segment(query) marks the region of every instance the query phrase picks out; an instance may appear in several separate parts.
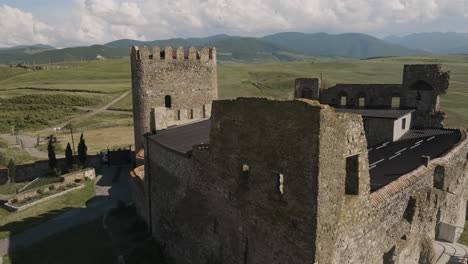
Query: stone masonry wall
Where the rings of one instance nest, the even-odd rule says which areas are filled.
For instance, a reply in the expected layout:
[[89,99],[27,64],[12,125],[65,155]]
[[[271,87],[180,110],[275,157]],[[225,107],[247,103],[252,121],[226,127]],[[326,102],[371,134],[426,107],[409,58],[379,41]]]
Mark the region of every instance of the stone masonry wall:
[[464,217],[466,203],[468,139],[462,130],[463,140],[444,155],[409,173],[371,194],[368,169],[367,145],[361,116],[334,112],[332,108],[309,100],[281,101],[253,98],[241,98],[236,100],[216,101],[213,106],[210,146],[201,148],[195,147],[191,157],[166,148],[149,137],[148,147],[145,151],[149,156],[146,165],[145,190],[150,190],[148,204],[153,235],[176,263],[321,263],[401,263],[410,264],[431,258],[425,253],[433,250],[429,241],[436,235],[437,221],[458,225]]
[[[392,105],[392,96],[403,96],[404,94],[402,85],[398,84],[338,84],[338,85],[322,90],[321,89],[320,100],[321,104],[338,105],[340,104],[341,95],[346,97],[346,106],[350,107],[354,107],[358,106],[359,98],[365,98],[365,106],[371,108],[390,108]],[[402,102],[406,99],[402,98]]]
[[[174,52],[171,47],[167,47],[161,52],[159,47],[153,47],[152,55],[145,46],[140,49],[132,46],[131,55],[132,81],[132,91],[136,150],[143,148],[143,134],[148,133],[153,133],[153,130],[165,129],[165,127],[158,127],[159,123],[154,121],[154,117],[165,120],[168,126],[177,121],[184,120],[188,122],[198,119],[209,118],[209,107],[213,99],[217,99],[217,81],[216,52],[215,48],[209,48],[202,47],[198,52],[192,46],[186,54],[184,48],[180,47]],[[171,106],[167,111],[161,111],[166,109],[166,96],[170,96]],[[179,124],[184,122],[176,122]]]
[[[415,109],[412,120],[415,127],[443,127],[444,113],[440,111],[439,100],[439,96],[444,94],[448,88],[450,76],[448,72],[443,71],[442,66],[438,64],[423,64],[419,65],[405,65],[404,67],[402,84],[341,84],[325,89],[317,90],[320,92],[319,101],[323,104],[327,104],[335,106],[340,105],[340,100],[342,96],[346,97],[346,107],[386,108],[392,107],[392,98],[396,97],[400,98],[400,108],[407,109]],[[295,87],[295,93],[296,97],[305,97],[298,94],[298,85],[303,83],[302,79],[297,79]],[[366,105],[359,105],[359,98],[364,98]]]
[[[459,226],[461,219],[465,218],[464,209],[466,205],[466,195],[465,190],[467,186],[466,180],[467,176],[466,158],[468,147],[466,139],[443,157],[430,162],[428,167],[422,166],[375,192],[365,199],[345,200],[346,204],[338,217],[337,232],[338,236],[333,255],[329,261],[319,263],[382,263],[385,254],[395,248],[394,255],[395,263],[417,263],[420,259],[420,252],[425,238],[434,238],[436,231],[436,222],[441,221]],[[437,169],[441,174],[440,164],[446,165],[443,177],[448,188],[453,188],[451,193],[440,189],[442,185],[435,187],[434,180],[438,177],[436,173]]]
[[[33,163],[20,165],[16,165],[16,171],[15,182],[20,182],[31,181],[50,172],[49,163],[48,165],[48,160],[42,160]],[[102,166],[99,156],[95,155],[89,155],[86,162],[86,167],[92,167],[97,169]],[[68,169],[65,158],[60,158],[62,159],[57,159],[57,168],[63,172]]]

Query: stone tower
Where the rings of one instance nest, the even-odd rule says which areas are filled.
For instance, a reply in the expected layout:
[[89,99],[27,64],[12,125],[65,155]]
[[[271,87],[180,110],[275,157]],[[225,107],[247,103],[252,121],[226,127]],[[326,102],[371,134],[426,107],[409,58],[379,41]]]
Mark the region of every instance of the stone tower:
[[155,133],[170,126],[185,124],[204,119],[210,118],[212,101],[217,98],[217,82],[216,49],[203,47],[198,52],[194,47],[190,47],[187,53],[182,46],[175,51],[170,47],[166,47],[162,52],[159,47],[154,47],[151,55],[146,45],[140,48],[133,46],[131,52],[132,92],[134,122],[135,146],[137,151],[143,147],[143,135],[147,133]]

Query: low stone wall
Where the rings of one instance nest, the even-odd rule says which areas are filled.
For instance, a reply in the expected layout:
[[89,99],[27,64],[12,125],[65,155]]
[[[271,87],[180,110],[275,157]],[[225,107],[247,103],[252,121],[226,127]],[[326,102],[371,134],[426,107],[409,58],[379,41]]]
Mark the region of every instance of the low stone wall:
[[33,198],[42,193],[45,193],[51,190],[60,188],[72,183],[76,180],[81,180],[88,179],[92,180],[95,179],[95,169],[93,168],[83,170],[68,174],[61,177],[61,182],[49,184],[32,189],[28,191],[23,192],[10,196],[7,203],[13,203],[13,201],[18,202],[24,201],[24,200]]
[[[46,174],[50,171],[48,160],[42,160],[29,164],[25,164],[16,166],[16,171],[15,182],[22,182],[31,181]],[[92,167],[97,169],[101,168],[102,164],[98,155],[90,155],[87,159],[85,167]],[[65,171],[69,169],[67,165],[66,161],[63,157],[62,159],[57,159],[57,168],[61,171]],[[6,173],[8,176],[8,169],[4,168],[0,168],[0,184],[4,184],[1,179],[1,175]]]
[[88,168],[80,171],[74,172],[68,174],[62,175],[63,181],[63,183],[67,184],[70,183],[75,182],[75,180],[84,180],[82,179],[94,180],[96,177],[95,169],[93,168]]
[[9,211],[21,211],[25,209],[35,205],[42,202],[52,199],[56,197],[61,196],[69,192],[79,189],[84,188],[84,185],[80,185],[73,188],[59,192],[57,193],[32,202],[30,203],[25,204],[21,206],[15,206],[9,203],[6,203],[2,206],[4,207]]
[[8,182],[8,175],[9,177],[8,169],[3,167],[0,167],[0,185],[2,185]]

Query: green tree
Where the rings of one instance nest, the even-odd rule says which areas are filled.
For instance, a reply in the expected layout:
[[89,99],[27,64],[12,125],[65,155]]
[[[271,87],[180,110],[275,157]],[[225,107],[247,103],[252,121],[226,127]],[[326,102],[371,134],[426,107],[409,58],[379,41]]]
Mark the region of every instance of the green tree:
[[14,159],[10,159],[9,163],[8,164],[8,169],[10,181],[10,183],[13,183],[16,176],[16,166],[14,161],[12,160]]
[[84,137],[83,132],[80,137],[80,140],[78,146],[78,158],[80,162],[84,167],[87,157],[87,148]]
[[55,146],[53,144],[52,138],[50,138],[48,144],[48,149],[49,167],[52,169],[56,168],[56,164],[57,160],[56,159]]
[[71,143],[68,143],[65,151],[65,155],[67,164],[69,167],[73,167],[72,166],[74,162],[74,159],[72,151],[70,144]]

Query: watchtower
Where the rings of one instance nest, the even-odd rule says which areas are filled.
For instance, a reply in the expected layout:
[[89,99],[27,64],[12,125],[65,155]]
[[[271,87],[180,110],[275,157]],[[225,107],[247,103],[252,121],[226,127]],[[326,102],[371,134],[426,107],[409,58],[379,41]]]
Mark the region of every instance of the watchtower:
[[172,47],[165,47],[162,52],[159,47],[153,47],[151,55],[146,45],[140,48],[133,46],[131,52],[132,90],[135,140],[135,146],[137,150],[143,148],[143,135],[147,133],[154,133],[158,130],[166,129],[171,126],[184,124],[210,118],[212,101],[217,98],[217,82],[216,49],[203,47],[198,52],[193,46],[186,52],[184,48],[180,47],[173,51]]

